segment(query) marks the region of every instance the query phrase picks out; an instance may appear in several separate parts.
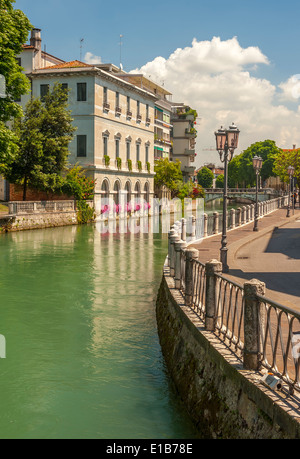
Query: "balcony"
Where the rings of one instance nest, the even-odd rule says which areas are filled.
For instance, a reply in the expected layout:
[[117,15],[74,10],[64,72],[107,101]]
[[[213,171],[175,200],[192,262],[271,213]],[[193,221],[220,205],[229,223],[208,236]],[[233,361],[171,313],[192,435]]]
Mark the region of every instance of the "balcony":
[[122,108],[118,106],[115,108],[115,114],[116,116],[120,116],[122,112]]
[[126,116],[129,121],[132,117],[132,112],[129,110],[127,110]]
[[150,125],[151,121],[152,120],[148,117],[146,117],[146,125]]
[[188,138],[193,139],[197,136],[197,132],[195,128],[189,128],[191,129],[186,128],[185,131],[185,137]]
[[137,113],[136,120],[136,121],[140,123],[142,120],[142,115],[138,114]]

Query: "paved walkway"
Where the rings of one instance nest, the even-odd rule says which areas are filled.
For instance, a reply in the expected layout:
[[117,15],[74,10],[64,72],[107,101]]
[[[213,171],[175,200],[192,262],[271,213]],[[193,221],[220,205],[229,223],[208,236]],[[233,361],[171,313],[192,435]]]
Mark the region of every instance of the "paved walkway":
[[[246,280],[256,278],[266,283],[266,296],[271,299],[300,312],[300,209],[295,209],[294,215],[292,209],[290,218],[286,218],[287,209],[279,209],[258,220],[259,232],[253,232],[253,222],[233,230],[228,231],[227,236],[228,258],[229,272],[226,276],[241,284]],[[199,260],[204,262],[220,258],[221,234],[203,239],[200,243],[191,245],[199,250]]]

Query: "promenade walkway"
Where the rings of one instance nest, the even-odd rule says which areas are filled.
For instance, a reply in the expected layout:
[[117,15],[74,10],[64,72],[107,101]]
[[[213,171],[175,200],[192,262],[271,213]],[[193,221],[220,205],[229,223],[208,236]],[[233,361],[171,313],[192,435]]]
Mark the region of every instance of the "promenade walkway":
[[[225,276],[241,284],[247,280],[255,278],[266,283],[266,297],[300,312],[300,209],[295,209],[294,215],[292,209],[290,218],[286,218],[287,209],[279,209],[259,219],[259,232],[253,232],[253,222],[247,224],[227,232],[228,259],[229,271]],[[199,260],[204,263],[213,259],[219,259],[221,243],[221,234],[203,239],[200,243],[191,245],[199,250]]]

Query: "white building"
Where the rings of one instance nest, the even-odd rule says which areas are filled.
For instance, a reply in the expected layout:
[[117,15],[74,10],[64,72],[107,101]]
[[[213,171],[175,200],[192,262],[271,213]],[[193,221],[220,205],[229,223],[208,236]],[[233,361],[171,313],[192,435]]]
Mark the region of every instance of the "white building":
[[69,107],[77,129],[73,140],[70,144],[69,164],[78,164],[85,168],[89,176],[96,180],[95,199],[96,210],[99,214],[101,207],[101,197],[113,196],[115,203],[118,203],[120,190],[126,191],[127,200],[145,198],[148,202],[154,191],[154,109],[157,98],[155,93],[138,86],[124,78],[127,74],[112,64],[89,65],[78,61],[66,62],[42,51],[40,29],[33,29],[29,45],[24,45],[22,53],[19,57],[20,63],[31,82],[31,94],[22,96],[20,103],[24,107],[31,96],[42,98],[57,81],[69,90]]

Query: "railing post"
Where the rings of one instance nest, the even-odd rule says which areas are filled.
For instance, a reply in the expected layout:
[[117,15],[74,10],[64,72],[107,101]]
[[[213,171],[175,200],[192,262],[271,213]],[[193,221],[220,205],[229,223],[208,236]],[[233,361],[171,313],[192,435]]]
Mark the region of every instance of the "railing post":
[[265,291],[265,284],[257,279],[253,279],[244,283],[244,350],[243,365],[246,370],[258,370],[260,365],[261,340],[260,333],[260,324],[263,324],[263,315],[262,315],[260,303],[257,297],[257,294],[264,295]]
[[181,250],[185,248],[187,245],[186,241],[180,240],[179,241],[174,243],[175,255],[175,270],[174,274],[175,280],[175,288],[180,290],[181,286]]
[[208,236],[208,216],[205,212],[203,215],[204,221],[204,232],[203,236],[206,237]]
[[192,224],[192,229],[191,236],[192,240],[195,240],[196,238],[196,218],[193,214],[191,218]]
[[216,313],[217,303],[217,281],[214,275],[217,273],[222,274],[222,263],[216,260],[212,260],[206,263],[205,267],[206,279],[206,285],[205,308],[205,326],[206,330],[211,331],[215,330]]
[[241,214],[242,210],[240,206],[238,209],[237,207],[237,226],[241,226]]
[[174,229],[173,228],[169,231],[168,236],[168,266],[170,267],[171,250],[171,236],[175,235],[176,233]]
[[186,220],[187,219],[183,218],[181,220],[181,237],[182,241],[186,241]]
[[213,215],[214,219],[213,217],[213,234],[218,234],[219,230],[218,227],[219,229],[219,214],[218,212],[214,212]]
[[175,234],[170,237],[170,274],[173,278],[174,277],[175,271],[175,242],[177,242],[181,239],[180,238],[176,232]]
[[193,293],[194,289],[193,276],[193,260],[197,260],[199,255],[199,251],[197,249],[191,248],[187,248],[185,251],[186,260],[185,271],[185,304],[186,306],[190,306],[192,305]]
[[230,212],[230,228],[233,229],[235,228],[235,209],[231,209]]

